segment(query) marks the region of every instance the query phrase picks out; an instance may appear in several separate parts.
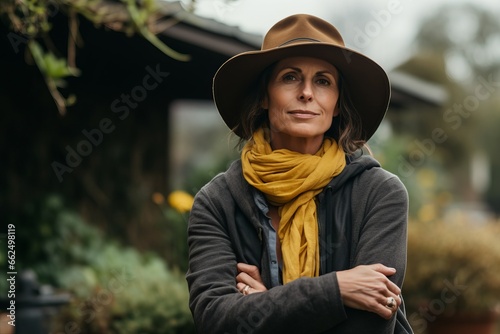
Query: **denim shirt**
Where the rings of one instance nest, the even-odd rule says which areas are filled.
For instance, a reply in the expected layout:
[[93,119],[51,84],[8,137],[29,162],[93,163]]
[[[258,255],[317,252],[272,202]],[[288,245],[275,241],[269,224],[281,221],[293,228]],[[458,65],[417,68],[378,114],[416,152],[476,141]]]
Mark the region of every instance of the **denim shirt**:
[[277,252],[276,250],[277,232],[272,225],[271,217],[270,219],[269,214],[269,208],[266,200],[264,195],[258,191],[254,191],[254,201],[257,207],[262,214],[261,216],[261,224],[263,228],[263,232],[267,241],[267,247],[270,261],[269,266],[271,274],[271,281],[272,287],[282,285],[282,274],[281,276],[282,264],[278,260]]

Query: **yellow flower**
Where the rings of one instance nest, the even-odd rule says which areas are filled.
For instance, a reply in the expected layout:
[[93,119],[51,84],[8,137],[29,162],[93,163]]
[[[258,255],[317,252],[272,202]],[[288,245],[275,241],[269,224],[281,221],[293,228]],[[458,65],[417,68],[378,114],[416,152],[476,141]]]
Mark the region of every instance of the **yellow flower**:
[[160,205],[164,203],[165,202],[165,198],[164,198],[163,194],[159,193],[160,192],[156,192],[152,194],[152,199],[155,204]]
[[194,200],[193,196],[188,193],[184,191],[173,191],[167,198],[169,205],[177,211],[181,213],[189,212],[191,210]]

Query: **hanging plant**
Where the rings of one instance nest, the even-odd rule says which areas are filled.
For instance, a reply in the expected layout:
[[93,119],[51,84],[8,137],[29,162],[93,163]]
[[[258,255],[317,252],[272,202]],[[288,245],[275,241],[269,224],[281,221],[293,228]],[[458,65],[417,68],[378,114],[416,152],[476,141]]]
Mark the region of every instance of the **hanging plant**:
[[[42,74],[48,89],[54,100],[60,115],[65,115],[67,108],[76,102],[76,97],[71,94],[65,98],[58,89],[65,87],[65,78],[80,76],[80,71],[75,64],[76,46],[82,42],[78,29],[79,25],[78,14],[84,17],[98,26],[105,26],[110,29],[122,32],[129,36],[138,33],[166,55],[178,61],[189,61],[190,56],[176,51],[163,43],[156,35],[158,31],[156,24],[161,16],[156,0],[119,0],[115,1],[95,0],[86,1],[80,0],[1,0],[0,5],[0,16],[7,19],[9,27],[12,31],[7,36],[15,52],[20,52],[20,44],[26,44],[27,57],[31,58]],[[68,45],[65,57],[59,57],[54,45],[49,36],[52,26],[50,21],[52,17],[61,12],[68,17]],[[162,21],[161,30],[178,23],[177,19],[172,18]]]

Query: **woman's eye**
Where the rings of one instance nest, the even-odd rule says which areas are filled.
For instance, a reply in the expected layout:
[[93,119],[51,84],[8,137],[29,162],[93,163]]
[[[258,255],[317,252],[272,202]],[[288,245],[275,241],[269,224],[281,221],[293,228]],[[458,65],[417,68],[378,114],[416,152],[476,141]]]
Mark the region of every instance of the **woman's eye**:
[[283,77],[283,81],[288,82],[292,81],[296,81],[297,79],[297,77],[295,75],[291,74],[285,74]]
[[329,86],[330,85],[330,81],[326,79],[322,78],[321,78],[317,80],[318,84],[326,86]]

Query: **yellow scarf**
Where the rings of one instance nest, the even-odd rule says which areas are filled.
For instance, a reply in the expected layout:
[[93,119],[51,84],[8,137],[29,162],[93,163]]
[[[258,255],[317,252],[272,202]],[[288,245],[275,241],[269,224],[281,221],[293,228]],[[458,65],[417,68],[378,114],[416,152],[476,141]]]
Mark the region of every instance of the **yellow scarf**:
[[319,244],[315,197],[330,181],[333,177],[341,173],[345,166],[345,154],[340,146],[333,140],[326,138],[322,146],[315,155],[297,153],[286,149],[272,150],[269,143],[266,139],[262,128],[253,133],[253,141],[248,142],[243,149],[241,157],[244,178],[253,186],[264,193],[269,203],[279,207],[280,223],[278,233],[281,244],[283,263],[283,282],[287,283],[304,276],[314,277],[319,275]]

